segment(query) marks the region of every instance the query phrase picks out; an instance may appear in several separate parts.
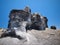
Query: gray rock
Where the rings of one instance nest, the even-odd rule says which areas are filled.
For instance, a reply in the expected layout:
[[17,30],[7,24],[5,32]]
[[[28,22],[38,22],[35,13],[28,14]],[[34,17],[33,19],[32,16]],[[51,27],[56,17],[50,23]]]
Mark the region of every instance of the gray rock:
[[36,31],[38,30],[33,30],[29,31],[29,29],[26,34],[26,32],[24,33],[22,32],[20,33],[23,38],[24,36],[24,39],[18,40],[20,39],[9,37],[1,38],[0,41],[0,45],[60,45],[60,30],[54,30],[48,29],[49,30]]

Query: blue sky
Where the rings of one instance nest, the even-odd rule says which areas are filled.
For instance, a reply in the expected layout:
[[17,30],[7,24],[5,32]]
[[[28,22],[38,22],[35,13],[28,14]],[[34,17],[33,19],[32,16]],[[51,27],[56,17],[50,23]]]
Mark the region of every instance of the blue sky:
[[48,19],[48,24],[49,28],[51,25],[55,25],[59,30],[60,28],[60,0],[0,0],[0,28],[7,28],[8,24],[9,17],[8,19],[9,14],[12,9],[24,9],[25,6],[29,6],[31,8],[32,12],[32,13],[37,12],[43,15],[44,17],[45,15]]

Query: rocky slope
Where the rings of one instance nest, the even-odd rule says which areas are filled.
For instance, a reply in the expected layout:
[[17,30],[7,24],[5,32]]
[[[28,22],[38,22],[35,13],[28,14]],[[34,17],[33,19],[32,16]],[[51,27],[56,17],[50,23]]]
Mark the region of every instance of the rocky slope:
[[27,33],[23,33],[23,35],[27,36],[26,37],[25,39],[19,40],[20,39],[10,37],[0,38],[0,45],[60,45],[60,30],[56,30],[50,29],[42,30],[40,31],[36,30],[32,29],[34,30],[27,31]]

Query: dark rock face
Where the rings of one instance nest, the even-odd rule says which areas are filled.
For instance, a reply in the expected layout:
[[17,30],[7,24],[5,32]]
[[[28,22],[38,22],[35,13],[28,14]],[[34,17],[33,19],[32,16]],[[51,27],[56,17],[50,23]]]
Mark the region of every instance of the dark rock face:
[[30,14],[22,10],[12,10],[9,17],[10,18],[9,22],[8,27],[9,28],[19,27],[19,25],[20,27],[19,22],[24,21],[28,21],[29,15]]
[[27,23],[25,29],[26,27],[26,30],[34,29],[39,30],[45,30],[46,27],[48,27],[47,22],[48,21],[47,17],[40,16],[39,14],[31,14],[31,9],[28,7],[27,7],[23,10],[12,10],[10,13],[9,17],[10,19],[9,18],[8,28],[12,29],[12,28],[16,27],[20,27],[22,25],[20,24],[19,26],[19,22],[20,22],[24,21],[29,22]]
[[41,30],[45,30],[46,27],[48,27],[47,24],[48,19],[45,17],[41,16],[38,14],[33,14],[31,19],[32,23],[31,29],[32,27],[32,29]]

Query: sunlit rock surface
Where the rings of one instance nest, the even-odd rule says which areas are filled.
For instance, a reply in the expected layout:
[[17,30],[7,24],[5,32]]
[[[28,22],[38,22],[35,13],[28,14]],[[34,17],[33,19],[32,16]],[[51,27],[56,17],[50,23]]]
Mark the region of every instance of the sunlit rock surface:
[[[24,39],[18,40],[20,39],[10,37],[0,38],[0,45],[60,45],[60,30],[56,30],[50,29],[42,30],[40,31],[32,29],[33,30],[28,30],[27,33],[24,33],[22,32],[24,35],[25,36],[27,37]],[[1,34],[1,30],[0,32]]]

